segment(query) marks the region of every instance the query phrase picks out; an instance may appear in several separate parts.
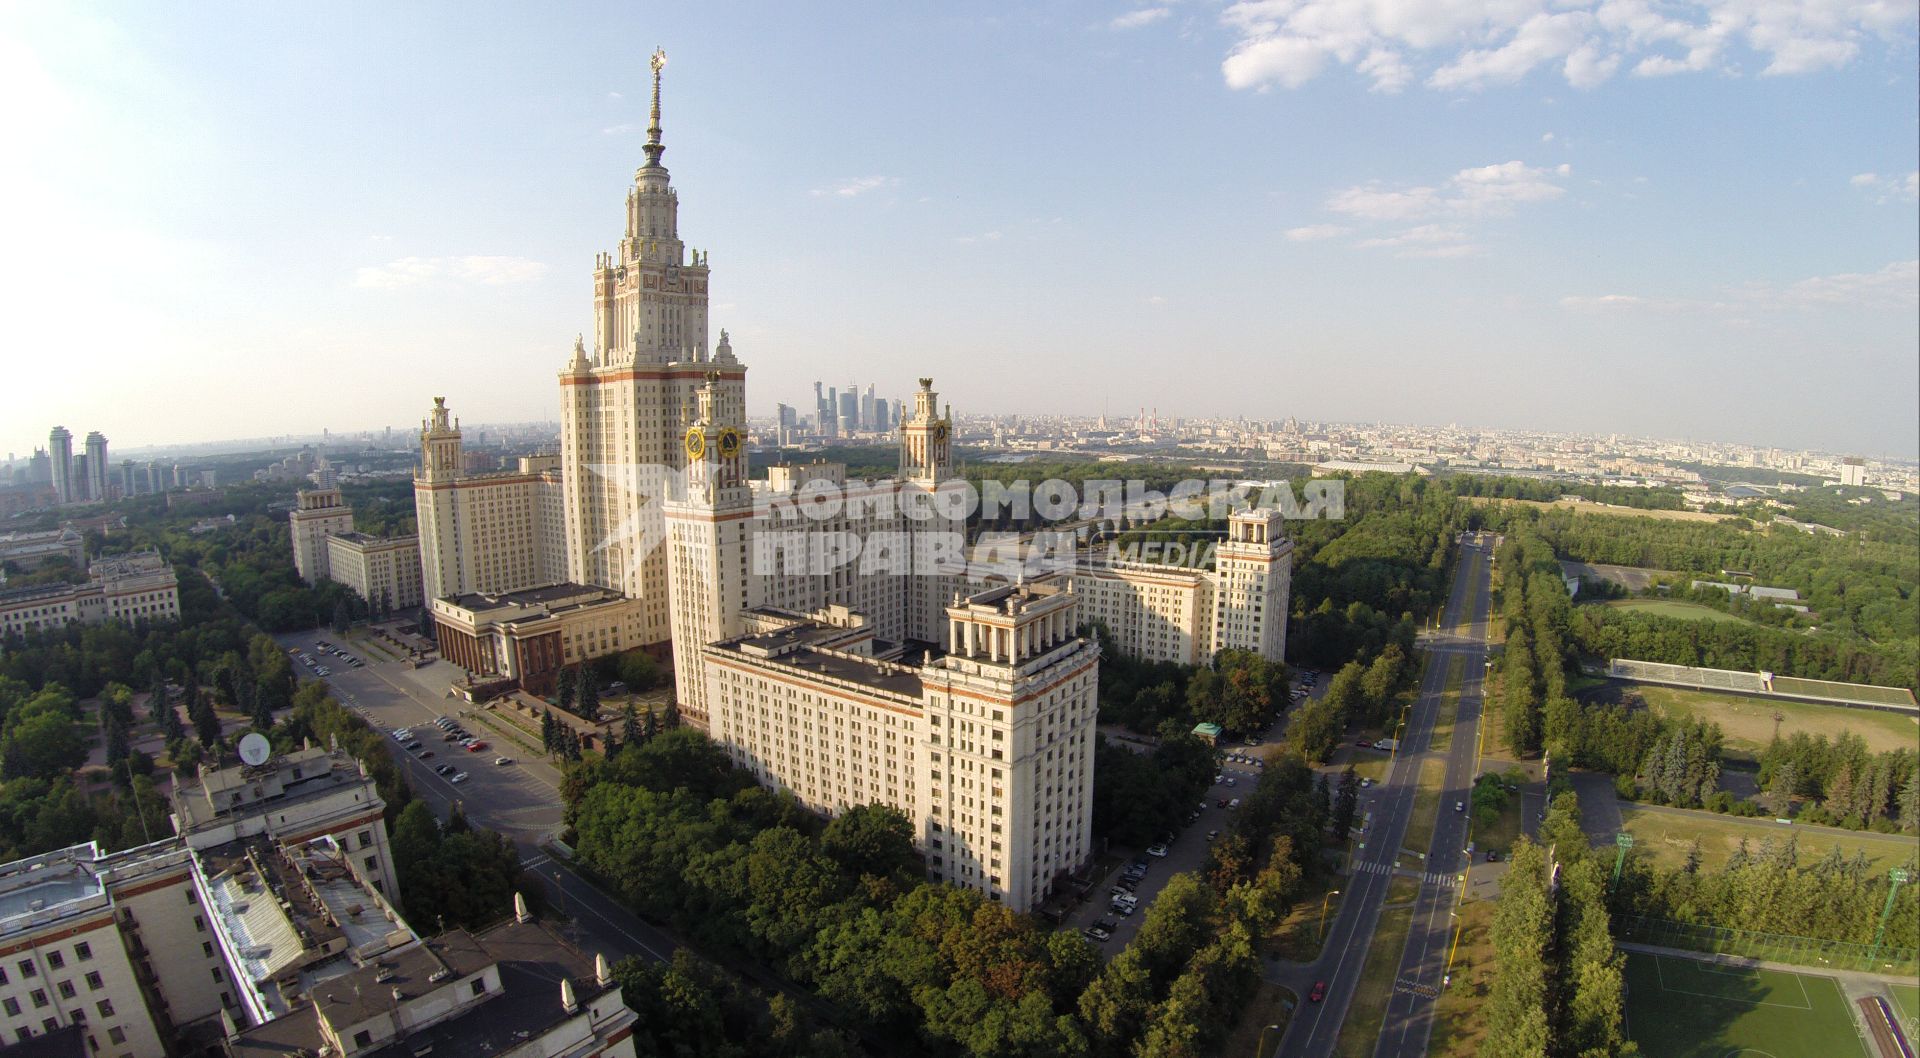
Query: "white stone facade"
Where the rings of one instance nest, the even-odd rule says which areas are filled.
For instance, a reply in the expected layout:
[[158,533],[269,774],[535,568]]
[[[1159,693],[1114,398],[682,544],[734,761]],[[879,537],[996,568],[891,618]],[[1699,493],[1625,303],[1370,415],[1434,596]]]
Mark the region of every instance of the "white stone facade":
[[383,602],[391,609],[419,607],[422,602],[422,569],[418,539],[414,536],[378,538],[355,532],[330,535],[327,539],[330,578],[353,590],[371,605]]
[[458,421],[450,418],[443,398],[436,398],[430,418],[421,425],[421,459],[414,482],[422,597],[427,600],[469,594],[501,594],[566,581],[566,543],[560,515],[564,495],[560,472],[553,457],[524,457],[516,470],[479,474],[465,473]]
[[316,585],[329,578],[329,552],[326,542],[327,536],[353,531],[352,509],[346,505],[337,489],[301,490],[297,495],[297,506],[289,515],[294,563],[297,571],[307,584]]
[[0,635],[61,627],[70,623],[93,624],[111,619],[129,622],[179,620],[178,580],[172,568],[153,551],[99,559],[90,569],[87,585],[47,585],[0,592]]
[[703,652],[711,735],[764,784],[790,790],[807,806],[831,815],[857,804],[885,804],[902,812],[911,822],[933,879],[974,888],[1021,911],[1039,905],[1064,873],[1084,864],[1090,854],[1092,769],[1097,711],[1098,647],[1075,634],[1074,595],[1059,581],[991,589],[945,607],[943,644],[912,664],[875,656],[873,629],[842,606],[783,621],[765,610],[749,616],[747,635],[711,645]]

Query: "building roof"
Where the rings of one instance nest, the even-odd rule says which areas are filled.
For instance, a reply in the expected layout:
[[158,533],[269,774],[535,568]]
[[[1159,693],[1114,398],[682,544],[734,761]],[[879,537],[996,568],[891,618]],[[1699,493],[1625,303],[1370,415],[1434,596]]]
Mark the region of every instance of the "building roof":
[[569,980],[582,1007],[618,984],[598,985],[593,957],[572,946],[542,922],[509,920],[477,933],[458,929],[393,952],[316,986],[312,1004],[238,1034],[226,1043],[231,1058],[281,1058],[316,1053],[325,1041],[323,1022],[344,1029],[399,1010],[406,1003],[497,966],[500,986],[475,1001],[465,989],[451,1001],[467,1005],[447,1019],[418,1029],[364,1054],[372,1058],[408,1058],[427,1053],[472,1058],[503,1053],[574,1017],[561,1006],[561,980]]

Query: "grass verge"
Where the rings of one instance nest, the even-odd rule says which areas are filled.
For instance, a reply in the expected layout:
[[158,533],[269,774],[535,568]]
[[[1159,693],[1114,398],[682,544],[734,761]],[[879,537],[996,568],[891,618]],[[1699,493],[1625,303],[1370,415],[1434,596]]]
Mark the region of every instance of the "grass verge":
[[1429,1058],[1475,1058],[1486,1033],[1482,1010],[1490,992],[1495,956],[1490,936],[1495,901],[1475,900],[1463,904],[1460,911],[1462,926],[1450,969],[1451,981],[1435,1003],[1433,1028],[1428,1050]]
[[1394,978],[1405,949],[1413,911],[1411,906],[1384,908],[1379,917],[1374,938],[1333,1053],[1340,1058],[1367,1058],[1374,1053],[1386,1008],[1391,997]]
[[1444,759],[1428,758],[1422,761],[1415,799],[1402,844],[1403,848],[1425,853],[1430,846],[1445,775],[1445,763]]
[[1262,981],[1251,1000],[1242,1009],[1238,1020],[1222,1044],[1219,1054],[1254,1054],[1258,1058],[1268,1058],[1276,1053],[1288,1025],[1298,1004],[1298,998],[1289,989]]
[[1269,935],[1268,950],[1277,959],[1298,962],[1308,962],[1318,958],[1324,946],[1324,937],[1321,931],[1323,904],[1325,909],[1325,921],[1331,923],[1338,913],[1342,898],[1337,890],[1329,897],[1329,887],[1340,879],[1327,876],[1301,895],[1299,901]]

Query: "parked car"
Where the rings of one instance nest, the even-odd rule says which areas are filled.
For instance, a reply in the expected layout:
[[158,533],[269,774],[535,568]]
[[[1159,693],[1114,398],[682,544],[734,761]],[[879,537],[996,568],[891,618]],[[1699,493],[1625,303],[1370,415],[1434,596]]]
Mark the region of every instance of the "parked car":
[[1240,799],[1234,797],[1227,806],[1229,810],[1237,810],[1241,805]]
[[410,751],[416,751],[422,748],[422,743],[416,739],[408,742],[405,747]]
[[418,754],[420,759],[429,759],[435,756],[435,751],[431,750],[426,750]]
[[1096,924],[1088,927],[1082,932],[1088,937],[1098,942],[1104,942],[1110,939],[1112,935],[1110,931],[1102,928]]
[[513,759],[505,756],[498,756],[494,758],[493,763],[498,766],[509,765],[513,763]]
[[449,783],[458,784],[464,782],[468,779],[468,774],[462,771],[458,771],[449,777]]
[[1466,805],[1464,801],[1456,801],[1454,809],[1457,813],[1464,813],[1466,809]]
[[1211,842],[1217,839],[1220,833],[1219,829],[1209,830],[1207,837],[1207,841]]
[[1224,809],[1228,807],[1230,798],[1221,797],[1216,802],[1216,807]]
[[1499,858],[1499,853],[1495,850],[1489,849],[1485,854],[1486,863],[1498,862]]
[[1360,782],[1361,788],[1368,788],[1374,785],[1374,781],[1369,777],[1363,777]]
[[1135,890],[1139,882],[1139,879],[1131,876],[1123,876],[1117,884],[1118,888],[1131,892]]
[[413,733],[409,730],[400,730],[392,733],[392,737],[397,741],[405,741],[413,737]]
[[1111,933],[1118,929],[1118,923],[1108,919],[1103,919],[1096,921],[1094,925]]
[[1156,844],[1149,847],[1146,851],[1148,855],[1158,858],[1163,858],[1167,856],[1169,851],[1164,844]]
[[467,752],[474,753],[480,752],[488,748],[487,742],[477,740],[466,744]]
[[444,776],[455,772],[457,769],[450,765],[442,764],[434,768],[435,773]]
[[1309,1002],[1319,1002],[1324,999],[1327,991],[1327,983],[1324,981],[1317,981],[1312,987],[1309,994]]
[[1124,904],[1116,901],[1110,904],[1109,911],[1122,917],[1130,916],[1136,910],[1137,904],[1129,903]]
[[1230,776],[1224,779],[1224,786],[1233,787],[1237,785],[1236,779]]

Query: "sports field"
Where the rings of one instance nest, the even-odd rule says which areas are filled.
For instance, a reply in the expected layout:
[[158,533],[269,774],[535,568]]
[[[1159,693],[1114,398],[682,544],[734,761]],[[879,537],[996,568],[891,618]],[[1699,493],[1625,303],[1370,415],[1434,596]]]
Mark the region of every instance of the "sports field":
[[1910,984],[1898,984],[1888,986],[1897,1013],[1910,1042],[1920,1035],[1920,985]]
[[1700,604],[1678,600],[1658,599],[1627,599],[1609,601],[1603,605],[1618,609],[1649,613],[1656,616],[1746,624],[1751,624],[1746,619]]
[[1849,858],[1857,851],[1864,854],[1871,870],[1881,872],[1910,860],[1920,849],[1920,840],[1911,835],[1842,831],[1836,829],[1781,824],[1771,819],[1723,815],[1705,811],[1669,810],[1622,804],[1622,818],[1626,829],[1636,837],[1635,855],[1649,855],[1665,865],[1677,867],[1684,862],[1693,842],[1699,840],[1704,867],[1717,868],[1726,862],[1744,837],[1754,852],[1769,838],[1780,844],[1795,838],[1801,864],[1812,864],[1837,846]]
[[1840,988],[1830,977],[1727,966],[1682,958],[1630,952],[1627,957],[1628,1032],[1647,1058],[1868,1058]]
[[1755,761],[1772,738],[1776,727],[1774,716],[1781,716],[1778,731],[1784,738],[1798,732],[1834,739],[1847,730],[1860,735],[1873,753],[1913,747],[1920,738],[1920,723],[1915,717],[1887,711],[1774,700],[1717,692],[1642,684],[1629,688],[1658,714],[1669,719],[1711,721],[1721,726],[1728,755]]

